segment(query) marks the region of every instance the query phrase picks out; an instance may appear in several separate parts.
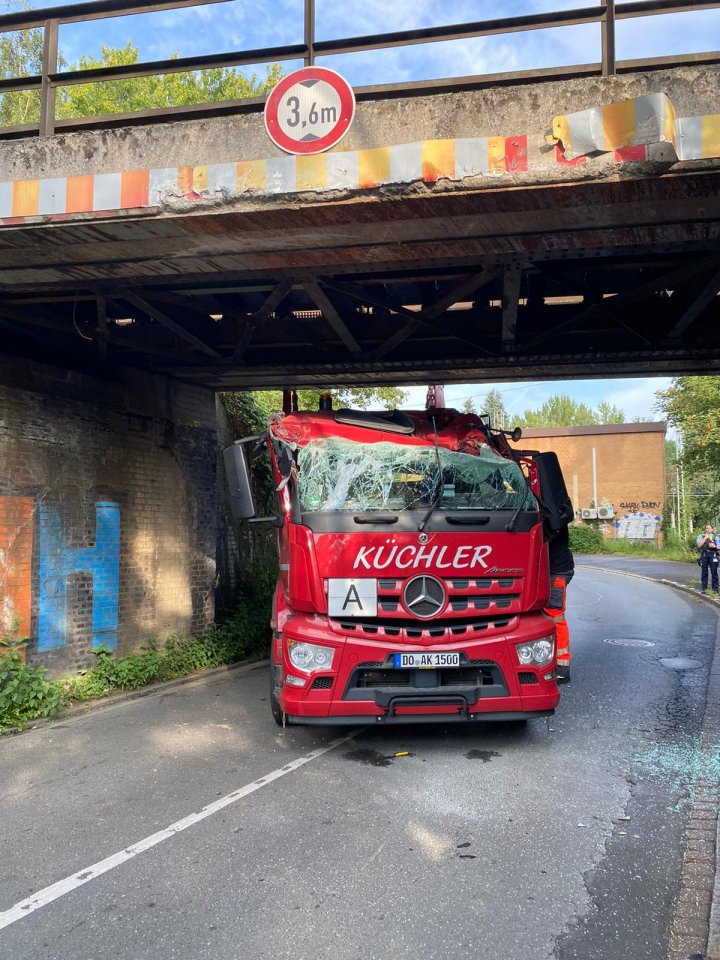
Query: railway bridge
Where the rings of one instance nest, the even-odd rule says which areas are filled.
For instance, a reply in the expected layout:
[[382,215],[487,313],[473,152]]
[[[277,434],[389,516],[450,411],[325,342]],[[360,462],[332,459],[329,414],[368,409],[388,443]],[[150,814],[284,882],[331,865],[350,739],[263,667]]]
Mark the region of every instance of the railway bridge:
[[[215,393],[281,387],[708,373],[720,367],[720,57],[716,52],[652,62],[615,62],[612,30],[615,17],[719,5],[654,2],[611,4],[557,15],[564,23],[595,19],[603,34],[601,63],[539,72],[356,89],[356,118],[343,140],[327,152],[300,157],[280,151],[266,134],[260,101],[57,123],[52,112],[53,94],[61,83],[107,78],[61,75],[52,61],[56,23],[78,17],[78,3],[22,21],[27,29],[44,29],[46,62],[42,75],[4,87],[35,86],[42,94],[38,128],[0,130],[0,449],[0,569],[3,627],[31,638],[28,655],[56,670],[87,665],[93,646],[128,649],[150,634],[198,631],[213,618],[218,540],[225,558],[236,549],[217,495]],[[538,28],[549,16],[455,26],[457,36]],[[312,19],[306,18],[306,42],[293,52],[309,61],[335,47],[313,43]],[[412,42],[413,37],[355,38],[355,49]],[[233,562],[222,561],[219,581],[232,593]],[[103,0],[91,6],[105,17],[128,5]],[[0,19],[0,31],[18,25],[14,15]],[[147,9],[191,4],[145,3]]]

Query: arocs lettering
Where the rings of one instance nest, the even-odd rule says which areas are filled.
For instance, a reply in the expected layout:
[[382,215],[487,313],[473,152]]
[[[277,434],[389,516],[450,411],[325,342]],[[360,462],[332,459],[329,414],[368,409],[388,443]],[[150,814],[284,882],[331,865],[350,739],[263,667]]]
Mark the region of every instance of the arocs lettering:
[[471,569],[478,567],[486,569],[488,565],[485,561],[492,551],[492,547],[488,545],[476,546],[462,546],[455,548],[453,553],[451,548],[446,545],[422,546],[409,545],[388,547],[382,546],[364,546],[359,548],[354,564],[354,569],[362,568],[380,570],[385,569],[394,564],[399,569],[429,569],[433,565],[438,569]]

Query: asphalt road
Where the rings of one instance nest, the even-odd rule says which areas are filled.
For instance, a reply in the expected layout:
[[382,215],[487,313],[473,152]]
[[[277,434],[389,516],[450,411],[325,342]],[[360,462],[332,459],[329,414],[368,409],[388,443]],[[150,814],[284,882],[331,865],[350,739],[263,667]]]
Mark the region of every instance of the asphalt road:
[[[268,713],[266,668],[224,675],[0,741],[0,957],[16,960],[266,960],[390,960],[396,958],[499,960],[664,960],[681,864],[717,617],[710,605],[664,586],[581,567],[569,589],[574,677],[552,722],[475,727],[401,727],[360,731],[296,728],[278,731]],[[675,670],[660,660],[679,657],[698,662]]]

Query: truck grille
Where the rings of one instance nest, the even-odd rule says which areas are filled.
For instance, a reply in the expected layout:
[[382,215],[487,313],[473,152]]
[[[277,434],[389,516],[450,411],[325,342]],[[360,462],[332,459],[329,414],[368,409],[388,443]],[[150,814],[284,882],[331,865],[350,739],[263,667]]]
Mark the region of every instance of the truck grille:
[[[454,669],[442,669],[437,671],[437,682],[435,686],[441,687],[466,686],[489,686],[495,682],[491,667],[496,665],[489,661],[486,665],[476,665],[472,662],[465,666]],[[355,687],[360,688],[374,688],[407,687],[414,686],[414,671],[408,670],[378,667],[358,670],[355,677]]]
[[[485,612],[489,617],[496,613],[519,613],[522,590],[522,578],[449,578],[442,581],[447,594],[447,604],[442,615],[443,621],[456,617],[466,619]],[[402,603],[403,590],[409,578],[405,579],[387,578],[378,579],[378,620],[387,621],[387,629],[391,626],[390,620],[408,621],[408,614]],[[430,617],[423,622],[435,624],[439,621],[431,616],[435,611],[434,605],[428,604],[426,608],[416,604],[416,610],[420,619]],[[398,625],[404,628],[404,623]]]
[[363,619],[331,620],[341,631],[348,633],[359,633],[379,639],[391,638],[399,642],[417,640],[424,640],[460,637],[470,639],[476,635],[489,629],[504,630],[510,626],[514,617],[480,618],[470,620],[460,620],[444,618],[430,621],[379,619],[367,620]]

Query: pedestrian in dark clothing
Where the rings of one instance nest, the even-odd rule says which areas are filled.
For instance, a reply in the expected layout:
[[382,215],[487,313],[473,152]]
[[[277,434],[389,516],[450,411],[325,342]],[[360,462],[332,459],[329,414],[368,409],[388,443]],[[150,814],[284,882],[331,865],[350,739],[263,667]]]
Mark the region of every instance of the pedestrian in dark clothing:
[[708,571],[710,575],[713,593],[717,595],[719,591],[718,569],[720,562],[720,538],[714,532],[713,526],[709,523],[705,526],[705,531],[698,536],[696,543],[701,552],[700,558],[701,572],[701,592],[708,593]]
[[570,662],[571,658],[568,626],[565,618],[566,602],[566,588],[574,574],[574,560],[569,544],[569,531],[566,524],[549,539],[549,558],[551,589],[550,598],[544,612],[554,620],[556,629],[556,654],[557,658],[556,675],[556,683],[561,684],[570,682]]

